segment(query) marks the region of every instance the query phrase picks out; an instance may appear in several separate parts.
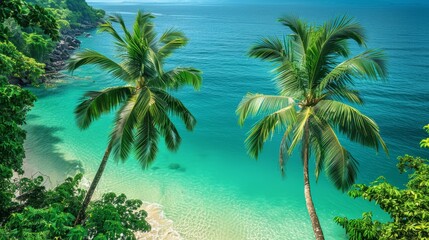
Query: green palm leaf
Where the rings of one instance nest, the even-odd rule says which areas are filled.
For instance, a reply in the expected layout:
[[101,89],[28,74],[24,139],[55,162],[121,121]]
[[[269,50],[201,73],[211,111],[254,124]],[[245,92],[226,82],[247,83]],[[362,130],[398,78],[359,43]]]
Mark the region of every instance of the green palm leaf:
[[278,21],[288,28],[293,32],[292,37],[293,35],[301,48],[301,51],[303,54],[307,52],[308,44],[309,46],[310,36],[310,31],[308,31],[308,25],[304,22],[299,19],[299,18],[292,16],[287,16],[280,18]]
[[75,112],[77,124],[81,129],[86,129],[95,120],[99,118],[102,114],[107,113],[111,111],[118,105],[129,98],[134,90],[134,88],[126,86],[124,87],[113,87],[105,89],[101,91],[91,91],[86,93],[82,99],[82,102],[76,107]]
[[[357,176],[358,168],[358,162],[341,144],[339,140],[331,126],[316,116],[314,116],[310,121],[310,126],[312,134],[312,138],[314,138],[316,146],[312,148],[316,150],[316,154],[320,154],[320,158],[316,160],[316,172],[320,172],[323,166],[328,177],[338,189],[345,191],[354,183]],[[317,179],[319,173],[316,173]]]
[[291,125],[295,124],[296,118],[296,111],[295,106],[296,105],[292,104],[287,107],[281,109],[263,118],[254,125],[249,132],[245,142],[248,152],[251,157],[258,158],[258,156],[263,147],[263,143],[274,133],[276,129],[285,128]]
[[163,44],[160,48],[158,54],[163,58],[170,56],[174,51],[185,46],[189,40],[185,37],[184,33],[175,29],[171,28],[163,33],[159,39],[162,44],[163,42]]
[[73,71],[82,66],[90,64],[96,65],[100,67],[104,70],[111,74],[115,77],[123,80],[127,82],[132,80],[129,73],[119,64],[105,56],[93,50],[85,50],[80,52],[79,52],[72,56],[69,61],[67,67],[68,71]]
[[153,90],[166,104],[166,111],[170,114],[174,116],[178,116],[184,123],[186,127],[187,130],[192,131],[195,126],[197,122],[195,118],[192,114],[180,100],[167,93],[166,91],[159,89],[153,89]]
[[259,41],[261,42],[259,42],[250,48],[248,55],[255,58],[259,58],[265,60],[272,61],[281,62],[288,57],[285,47],[280,39],[274,37],[272,38],[264,38]]
[[165,73],[161,76],[159,80],[155,80],[150,84],[157,87],[176,90],[183,86],[189,85],[193,87],[195,90],[199,90],[202,84],[202,75],[201,77],[202,72],[200,70],[193,68],[175,68]]
[[155,160],[156,155],[158,151],[157,143],[158,141],[159,133],[157,129],[154,124],[153,119],[150,115],[146,115],[144,119],[141,122],[137,129],[136,141],[135,146],[137,158],[143,168],[149,167],[151,163]]
[[239,117],[238,123],[242,126],[249,115],[254,116],[260,114],[276,111],[289,106],[294,103],[293,99],[288,97],[280,96],[274,96],[259,94],[254,94],[248,93],[242,100],[237,108],[236,112]]
[[[184,123],[188,131],[193,129],[196,124],[195,118],[180,100],[170,95],[168,90],[177,90],[183,86],[189,85],[198,90],[202,83],[201,71],[188,67],[173,68],[172,70],[164,70],[165,59],[173,53],[175,49],[182,47],[186,44],[187,40],[184,34],[177,30],[171,29],[158,37],[156,32],[152,14],[139,11],[135,20],[131,31],[127,29],[124,19],[119,15],[114,15],[107,18],[107,22],[101,25],[99,31],[108,33],[114,37],[117,53],[116,57],[119,63],[95,51],[85,50],[74,55],[68,63],[68,68],[71,72],[84,65],[97,65],[105,72],[124,81],[131,86],[110,88],[100,91],[87,92],[82,102],[76,108],[76,117],[79,127],[86,128],[102,114],[112,111],[116,106],[120,106],[117,110],[107,149],[89,189],[78,215],[75,224],[81,224],[87,207],[104,170],[110,155],[114,155],[115,159],[125,161],[133,150],[142,167],[146,168],[155,160],[158,150],[158,142],[160,137],[164,138],[167,148],[171,151],[176,151],[180,145],[181,137],[170,116],[178,116]],[[120,32],[115,28],[116,22],[121,27]]]
[[317,107],[317,114],[320,118],[325,120],[335,126],[351,140],[366,146],[371,147],[377,150],[381,147],[387,154],[388,152],[387,147],[380,135],[378,125],[373,120],[359,112],[357,109],[340,102],[329,100],[321,100]]
[[322,89],[326,88],[327,86],[332,87],[332,83],[337,84],[337,86],[342,86],[345,82],[354,81],[350,78],[371,79],[377,80],[378,78],[385,79],[387,75],[387,71],[385,61],[385,57],[382,51],[374,50],[367,50],[362,53],[352,58],[346,60],[339,64],[327,74],[319,84],[319,88]]

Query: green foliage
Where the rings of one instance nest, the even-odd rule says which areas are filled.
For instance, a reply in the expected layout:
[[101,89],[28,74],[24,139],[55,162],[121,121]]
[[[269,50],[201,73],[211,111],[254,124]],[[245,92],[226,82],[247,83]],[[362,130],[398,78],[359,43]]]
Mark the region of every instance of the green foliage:
[[36,26],[41,28],[45,34],[50,36],[51,38],[55,40],[59,38],[58,26],[55,20],[54,16],[45,9],[37,5],[28,4],[28,3],[22,0],[2,0],[0,3],[0,41],[8,38],[9,31],[3,24],[5,20],[9,18],[13,18],[21,27],[31,27]]
[[38,84],[41,76],[44,74],[44,64],[38,63],[35,59],[27,57],[23,53],[19,52],[13,44],[9,42],[0,42],[0,76],[3,76],[9,79],[14,78],[20,79],[25,82],[33,83],[34,84]]
[[108,193],[103,195],[102,199],[92,203],[88,211],[88,218],[85,223],[85,228],[89,231],[89,238],[102,236],[108,239],[117,239],[121,238],[131,239],[135,239],[133,232],[130,230],[147,231],[151,228],[145,220],[147,213],[143,210],[139,209],[142,204],[141,200],[128,200],[124,194],[118,196],[114,193]]
[[15,19],[11,18],[10,18],[6,20],[5,19],[4,26],[8,28],[9,35],[8,37],[8,41],[9,41],[15,45],[17,49],[21,52],[25,52],[26,45],[23,35],[22,27],[17,23]]
[[72,27],[78,27],[82,24],[95,24],[101,21],[105,14],[104,10],[95,9],[88,5],[85,0],[25,0],[28,2],[33,4],[37,4],[41,6],[46,8],[49,12],[53,14],[59,25],[61,30],[66,29]]
[[[101,199],[91,203],[86,220],[83,225],[74,226],[74,221],[83,199],[85,191],[78,187],[79,183],[82,178],[82,174],[79,174],[74,177],[67,178],[65,182],[51,190],[47,190],[43,185],[44,179],[40,176],[34,179],[24,178],[19,180],[12,184],[14,192],[19,192],[15,199],[19,202],[14,202],[8,212],[1,215],[3,223],[0,227],[0,234],[3,233],[4,239],[135,239],[133,231],[149,231],[150,227],[144,218],[148,215],[145,211],[140,209],[142,202],[139,200],[127,200],[126,196],[122,194],[118,196],[113,193],[106,193]],[[9,201],[12,198],[13,194],[9,197]],[[6,177],[11,178],[11,174]]]
[[[425,148],[429,148],[429,138],[427,138],[422,140],[421,139],[420,146],[420,147]],[[429,124],[423,127],[425,128],[422,129],[426,130],[426,131],[429,135]]]
[[[13,175],[13,171],[10,167],[3,165],[5,164],[0,164],[0,224],[4,219],[6,215],[7,217],[10,213],[10,209],[13,208],[16,204],[13,200],[15,191],[15,187],[14,186],[10,181]],[[0,236],[2,236],[1,231],[1,227],[0,230]]]
[[87,4],[85,0],[65,0],[67,7],[70,11],[74,13],[73,19],[74,17],[77,21],[75,22],[82,23],[86,22],[90,23],[93,23],[99,21],[104,15],[105,14],[103,10],[96,10]]
[[[110,136],[110,141],[96,177],[92,183],[76,221],[81,221],[83,214],[102,175],[103,170],[111,151],[117,159],[127,160],[132,148],[135,149],[137,159],[141,164],[143,168],[147,168],[155,159],[158,152],[159,137],[163,137],[169,151],[176,151],[181,143],[181,138],[177,129],[170,117],[177,116],[183,121],[188,131],[192,130],[196,124],[195,118],[179,99],[172,96],[168,91],[177,90],[181,87],[190,85],[197,89],[201,86],[202,79],[200,70],[192,68],[184,68],[178,67],[168,71],[164,69],[165,60],[176,50],[186,45],[187,39],[181,31],[171,29],[158,36],[155,31],[152,14],[138,11],[132,31],[126,28],[123,18],[119,15],[110,16],[107,22],[100,25],[99,31],[111,34],[117,47],[117,57],[120,62],[111,59],[95,51],[87,50],[75,54],[70,60],[67,67],[71,72],[84,65],[95,65],[115,77],[123,80],[126,86],[111,87],[100,91],[92,91],[85,94],[75,111],[78,126],[82,129],[88,128],[91,123],[102,115],[117,109],[113,130]],[[124,34],[121,36],[112,24],[118,24]]]
[[336,18],[321,25],[313,25],[294,17],[285,17],[278,20],[286,27],[293,32],[282,40],[275,37],[263,38],[250,49],[249,56],[271,62],[275,65],[274,71],[276,74],[275,81],[278,92],[276,96],[248,93],[242,100],[236,110],[239,120],[239,124],[243,125],[247,118],[262,115],[261,119],[254,124],[245,141],[250,156],[257,158],[262,150],[264,142],[277,131],[284,132],[280,146],[279,163],[283,174],[284,164],[297,146],[302,146],[301,155],[309,154],[315,157],[315,175],[317,180],[323,170],[335,186],[345,192],[354,182],[357,176],[357,161],[348,150],[344,148],[336,132],[343,134],[352,141],[378,150],[381,148],[387,152],[387,148],[381,137],[377,124],[370,118],[364,115],[357,109],[347,104],[364,104],[357,90],[353,88],[359,81],[365,79],[375,80],[384,79],[387,73],[383,52],[376,50],[365,50],[360,54],[352,56],[348,42],[354,42],[361,46],[366,44],[363,28],[351,18],[345,17]]
[[372,213],[364,213],[362,219],[354,219],[350,220],[345,217],[336,217],[334,220],[345,229],[350,239],[355,240],[359,240],[364,239],[368,240],[385,239],[429,239],[429,161],[423,158],[406,155],[398,158],[399,162],[397,166],[401,173],[412,171],[405,189],[400,189],[390,184],[382,176],[368,185],[362,184],[357,184],[349,191],[349,195],[354,198],[360,197],[369,201],[373,201],[380,206],[380,208],[389,214],[391,219],[389,222],[383,223],[372,220]]
[[35,100],[34,95],[18,86],[6,84],[0,86],[0,156],[1,164],[18,172],[22,173],[22,161],[25,156],[24,152],[23,143],[25,139],[25,131],[21,127],[25,122],[25,117],[27,112]]
[[[99,31],[109,33],[114,37],[118,55],[119,63],[95,51],[85,50],[74,55],[69,61],[68,69],[72,71],[84,65],[92,64],[98,66],[103,70],[115,77],[123,80],[126,86],[111,87],[100,91],[92,91],[85,94],[81,102],[75,110],[78,126],[83,129],[87,128],[91,123],[102,115],[117,109],[116,118],[110,140],[114,156],[118,159],[125,160],[133,147],[136,151],[136,157],[144,168],[148,167],[154,160],[158,151],[158,142],[160,137],[164,137],[168,150],[176,151],[182,139],[170,117],[173,115],[177,116],[184,122],[187,129],[192,130],[196,123],[195,118],[179,99],[172,96],[168,91],[175,90],[187,85],[193,86],[196,90],[200,87],[202,80],[200,71],[193,68],[184,68],[178,67],[168,71],[164,69],[164,62],[175,50],[186,45],[187,39],[182,32],[172,29],[167,31],[158,37],[153,20],[154,16],[148,13],[144,13],[139,11],[135,20],[133,31],[127,29],[121,16],[117,15],[109,17],[107,22],[100,25]],[[124,36],[120,35],[113,24],[118,24]]]
[[53,207],[38,209],[27,207],[21,212],[12,214],[8,220],[4,225],[4,229],[6,230],[6,239],[56,239],[67,236],[68,231],[69,232],[73,225],[74,216],[72,214],[65,212],[61,209]]
[[[23,145],[26,135],[25,130],[21,129],[21,127],[25,122],[25,117],[27,112],[35,100],[35,97],[30,92],[19,87],[20,86],[9,85],[6,78],[0,74],[0,224],[3,217],[8,215],[10,209],[17,205],[12,201],[16,188],[10,181],[13,175],[13,170],[19,173],[23,172],[22,167],[25,154]],[[6,68],[7,70],[8,65],[0,65],[0,70]],[[0,54],[0,61],[5,55]]]
[[25,42],[26,46],[27,55],[31,57],[40,62],[42,62],[46,60],[47,55],[51,52],[53,48],[53,44],[51,40],[39,34],[35,33],[23,33],[23,38]]
[[322,25],[313,25],[294,17],[285,17],[278,20],[293,33],[281,39],[274,37],[263,38],[249,50],[249,56],[273,63],[277,90],[277,95],[270,95],[247,93],[237,107],[238,123],[242,126],[249,117],[262,116],[251,128],[245,141],[248,154],[257,159],[266,141],[277,132],[283,132],[279,153],[279,164],[282,175],[284,175],[284,165],[297,146],[300,146],[303,168],[305,196],[316,239],[323,239],[323,233],[316,213],[314,209],[310,192],[310,183],[308,171],[310,156],[315,160],[315,176],[317,181],[323,171],[337,189],[345,191],[356,181],[358,170],[358,162],[348,150],[341,143],[338,133],[345,135],[351,141],[373,148],[377,151],[381,148],[388,154],[387,148],[379,132],[379,128],[375,122],[347,103],[363,105],[363,101],[358,92],[354,87],[359,80],[379,80],[388,76],[383,53],[377,50],[365,50],[360,54],[352,56],[349,46],[349,41],[363,47],[366,43],[363,28],[351,18],[344,16],[328,21]]

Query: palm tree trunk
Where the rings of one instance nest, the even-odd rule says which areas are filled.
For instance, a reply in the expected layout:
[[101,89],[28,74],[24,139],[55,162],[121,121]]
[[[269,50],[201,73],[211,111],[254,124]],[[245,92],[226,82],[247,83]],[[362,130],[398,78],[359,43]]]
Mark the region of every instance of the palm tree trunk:
[[306,204],[307,209],[310,216],[311,221],[314,233],[316,240],[324,240],[324,236],[322,230],[313,202],[311,195],[310,185],[309,178],[308,162],[309,160],[309,133],[308,122],[307,122],[305,127],[303,147],[303,160],[304,182],[304,192]]
[[89,204],[97,186],[100,180],[105,168],[111,151],[112,145],[113,144],[109,143],[99,167],[95,176],[86,195],[81,207],[77,216],[74,224],[75,226],[82,223],[83,219],[84,219],[86,210]]

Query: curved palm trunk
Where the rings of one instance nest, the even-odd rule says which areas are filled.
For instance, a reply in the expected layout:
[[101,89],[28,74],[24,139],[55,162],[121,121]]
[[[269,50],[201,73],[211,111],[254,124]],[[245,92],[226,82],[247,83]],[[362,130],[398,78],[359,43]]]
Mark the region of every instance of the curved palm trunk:
[[311,195],[311,194],[308,169],[309,151],[309,133],[308,122],[305,127],[304,139],[303,146],[303,160],[304,182],[304,190],[306,205],[311,221],[314,233],[316,240],[324,240],[324,236],[322,230],[313,202]]
[[82,223],[83,220],[85,216],[85,212],[89,204],[97,186],[100,180],[106,166],[111,150],[112,146],[111,143],[109,143],[99,167],[95,176],[86,195],[81,207],[77,216],[74,224],[75,226]]

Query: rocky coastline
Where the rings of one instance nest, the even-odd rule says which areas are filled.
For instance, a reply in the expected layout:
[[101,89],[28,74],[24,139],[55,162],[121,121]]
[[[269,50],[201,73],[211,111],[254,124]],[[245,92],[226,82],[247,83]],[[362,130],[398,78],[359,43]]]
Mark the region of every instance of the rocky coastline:
[[84,23],[86,24],[81,24],[81,26],[77,28],[69,29],[61,31],[61,38],[49,56],[49,60],[45,64],[45,73],[42,82],[46,82],[53,79],[64,76],[59,72],[65,68],[67,60],[70,58],[74,51],[80,47],[81,41],[77,38],[80,36],[90,37],[91,35],[87,32],[95,29],[98,25],[98,23]]

